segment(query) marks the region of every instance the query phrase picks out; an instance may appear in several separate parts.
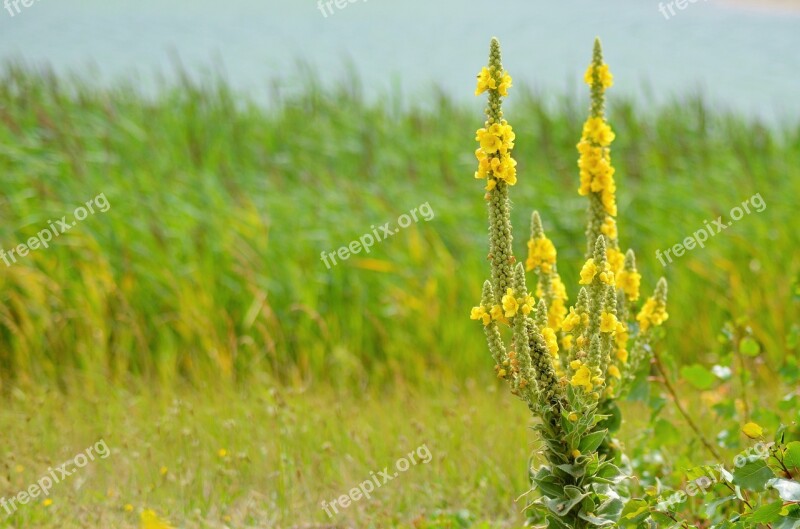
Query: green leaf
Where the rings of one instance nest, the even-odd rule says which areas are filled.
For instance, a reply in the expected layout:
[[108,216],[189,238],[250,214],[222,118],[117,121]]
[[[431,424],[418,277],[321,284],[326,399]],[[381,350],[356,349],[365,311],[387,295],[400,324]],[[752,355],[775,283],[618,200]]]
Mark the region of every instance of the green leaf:
[[747,521],[753,523],[768,523],[773,522],[779,519],[781,511],[783,507],[783,502],[780,501],[762,506],[755,511],[749,516],[747,517]]
[[684,366],[680,371],[681,377],[683,378],[696,388],[700,390],[707,390],[714,386],[717,379],[708,369],[699,364],[695,364],[688,366]]
[[563,493],[567,498],[560,498],[547,501],[547,505],[550,510],[557,515],[563,517],[565,516],[586,497],[589,496],[589,493],[584,493],[580,488],[569,485],[564,487]]
[[739,349],[742,354],[746,356],[754,357],[759,355],[761,350],[759,343],[754,339],[750,337],[746,337],[741,340],[739,345]]
[[774,473],[763,460],[757,460],[752,462],[747,463],[734,471],[734,476],[733,483],[745,489],[759,492],[765,490],[765,486],[767,482],[775,477]]
[[800,441],[794,441],[787,444],[785,453],[784,458],[784,464],[787,468],[791,469],[793,468],[800,469]]
[[595,451],[600,445],[607,434],[609,430],[601,430],[592,433],[582,438],[579,445],[578,450],[585,455]]
[[794,481],[783,479],[771,479],[767,484],[768,487],[777,490],[781,499],[788,502],[800,502],[800,483]]

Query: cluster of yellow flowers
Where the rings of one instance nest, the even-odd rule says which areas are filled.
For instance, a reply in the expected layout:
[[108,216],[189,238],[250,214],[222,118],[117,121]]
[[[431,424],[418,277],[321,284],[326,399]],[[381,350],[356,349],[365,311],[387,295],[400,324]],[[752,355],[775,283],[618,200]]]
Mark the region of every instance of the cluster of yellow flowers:
[[505,120],[487,127],[476,130],[476,140],[481,145],[475,152],[479,165],[474,178],[482,179],[490,176],[486,189],[491,191],[496,185],[498,180],[504,181],[509,185],[513,185],[517,182],[516,173],[517,162],[511,156],[511,151],[514,146],[515,135],[511,126]]
[[512,77],[505,71],[499,72],[499,77],[493,68],[484,66],[477,76],[477,85],[475,93],[476,97],[489,90],[497,90],[500,96],[506,97],[508,94],[508,90],[512,85]]
[[656,297],[649,297],[643,306],[636,318],[640,325],[641,330],[645,331],[652,326],[658,326],[668,319],[669,316],[663,303],[659,303]]
[[544,236],[537,238],[531,238],[527,244],[529,252],[526,262],[526,270],[529,271],[539,269],[539,273],[549,274],[552,271],[556,261],[557,253],[554,245],[551,240]]
[[[615,136],[610,127],[602,117],[590,117],[584,125],[582,139],[576,146],[580,155],[578,164],[580,171],[580,182],[579,193],[584,196],[594,193],[598,193],[605,211],[612,217],[617,215],[617,209],[615,196],[616,186],[614,179],[615,170],[611,164],[610,145]],[[615,229],[607,226],[609,232]]]
[[580,273],[580,277],[579,284],[584,285],[591,285],[596,275],[601,282],[608,285],[615,286],[615,275],[611,263],[607,262],[603,265],[602,270],[595,263],[594,258],[589,258],[584,264]]
[[613,86],[613,76],[610,72],[608,65],[603,63],[597,66],[593,63],[588,66],[584,76],[585,83],[592,86],[595,76],[595,72],[602,88],[604,90]]
[[525,297],[515,297],[512,289],[508,288],[506,293],[502,298],[502,305],[495,305],[491,307],[481,305],[472,308],[470,316],[471,320],[481,320],[484,326],[488,325],[493,321],[509,324],[508,318],[512,318],[519,313],[528,316],[534,309],[535,300],[533,296],[529,294]]
[[[510,124],[502,118],[496,121],[488,120],[483,127],[476,131],[476,140],[480,146],[475,152],[479,167],[475,173],[475,179],[489,179],[485,190],[490,191],[496,187],[498,181],[503,181],[510,185],[516,184],[516,168],[517,162],[511,157],[511,152],[514,147],[515,134]],[[496,98],[507,96],[508,90],[512,85],[512,78],[508,73],[494,66],[489,66],[482,69],[478,76],[476,91],[476,96],[488,90],[491,96]]]

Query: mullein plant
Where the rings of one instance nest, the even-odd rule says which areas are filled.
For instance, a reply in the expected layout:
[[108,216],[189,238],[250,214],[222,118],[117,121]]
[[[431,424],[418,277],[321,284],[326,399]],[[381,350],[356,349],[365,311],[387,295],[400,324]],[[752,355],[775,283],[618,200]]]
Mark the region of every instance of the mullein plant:
[[[556,248],[545,232],[539,214],[533,211],[527,261],[523,264],[513,255],[509,189],[517,183],[516,163],[512,157],[515,135],[501,108],[513,80],[502,65],[499,42],[492,38],[488,65],[478,75],[476,96],[487,92],[486,123],[476,132],[478,168],[474,177],[486,181],[485,196],[488,206],[490,279],[484,283],[480,305],[472,309],[471,318],[482,323],[498,377],[507,381],[512,393],[523,400],[537,420],[534,428],[542,439],[543,465],[529,469],[532,488],[538,495],[529,505],[552,528],[578,528],[612,525],[618,521],[625,505],[624,474],[617,465],[621,458],[610,435],[621,421],[614,401],[624,395],[639,371],[648,365],[653,330],[666,320],[666,281],[660,280],[653,296],[640,303],[640,277],[632,250],[622,253],[618,240],[616,190],[609,148],[615,136],[604,116],[605,90],[612,85],[612,76],[603,60],[599,41],[595,42],[593,59],[584,77],[591,90],[591,109],[578,144],[580,185],[578,192],[589,199],[586,260],[580,272],[580,288],[574,304],[567,309],[567,290],[558,272]],[[526,285],[526,270],[535,274],[537,281],[534,293]]]

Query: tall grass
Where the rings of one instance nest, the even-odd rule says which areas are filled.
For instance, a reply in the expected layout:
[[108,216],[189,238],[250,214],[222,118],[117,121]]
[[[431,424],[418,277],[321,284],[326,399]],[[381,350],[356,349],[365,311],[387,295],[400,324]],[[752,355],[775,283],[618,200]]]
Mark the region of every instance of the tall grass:
[[[481,184],[474,180],[473,131],[480,123],[480,104],[461,105],[435,92],[428,102],[402,109],[393,101],[367,102],[351,88],[324,89],[311,80],[294,97],[274,98],[266,109],[236,95],[221,81],[197,84],[186,79],[152,99],[129,86],[101,92],[88,81],[72,81],[10,65],[0,74],[0,245],[7,251],[101,192],[113,206],[107,213],[92,216],[53,242],[8,267],[0,262],[0,380],[17,384],[108,377],[117,382],[140,375],[162,381],[246,380],[255,374],[289,383],[380,384],[399,378],[425,384],[432,369],[457,378],[481,377],[489,370],[478,327],[467,318],[488,264],[480,258],[486,230]],[[687,100],[657,109],[639,109],[613,97],[609,117],[618,135],[615,145],[622,245],[635,248],[647,286],[664,273],[670,281],[670,329],[665,347],[683,361],[713,360],[720,328],[727,320],[744,317],[763,347],[766,367],[776,367],[787,353],[785,338],[797,316],[790,284],[800,269],[800,237],[795,209],[800,191],[800,126],[776,130],[731,115],[712,113],[702,100]],[[515,191],[514,224],[525,226],[532,207],[540,210],[556,248],[582,248],[585,201],[577,195],[576,143],[584,110],[570,101],[552,107],[530,93],[507,111],[516,125],[520,183]],[[768,209],[748,216],[664,269],[654,256],[756,193],[761,193]],[[330,252],[427,201],[436,213],[433,221],[417,223],[329,270],[320,260],[321,251]],[[574,250],[558,256],[565,283],[574,285],[581,256]],[[522,255],[524,234],[518,232],[516,249]]]

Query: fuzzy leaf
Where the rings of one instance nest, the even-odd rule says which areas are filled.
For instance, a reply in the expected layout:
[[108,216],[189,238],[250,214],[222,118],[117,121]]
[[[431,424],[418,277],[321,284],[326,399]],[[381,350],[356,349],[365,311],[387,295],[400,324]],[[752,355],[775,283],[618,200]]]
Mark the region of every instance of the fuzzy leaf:
[[595,451],[600,445],[607,434],[609,430],[599,430],[601,431],[594,432],[581,439],[578,449],[582,454],[587,454]]

